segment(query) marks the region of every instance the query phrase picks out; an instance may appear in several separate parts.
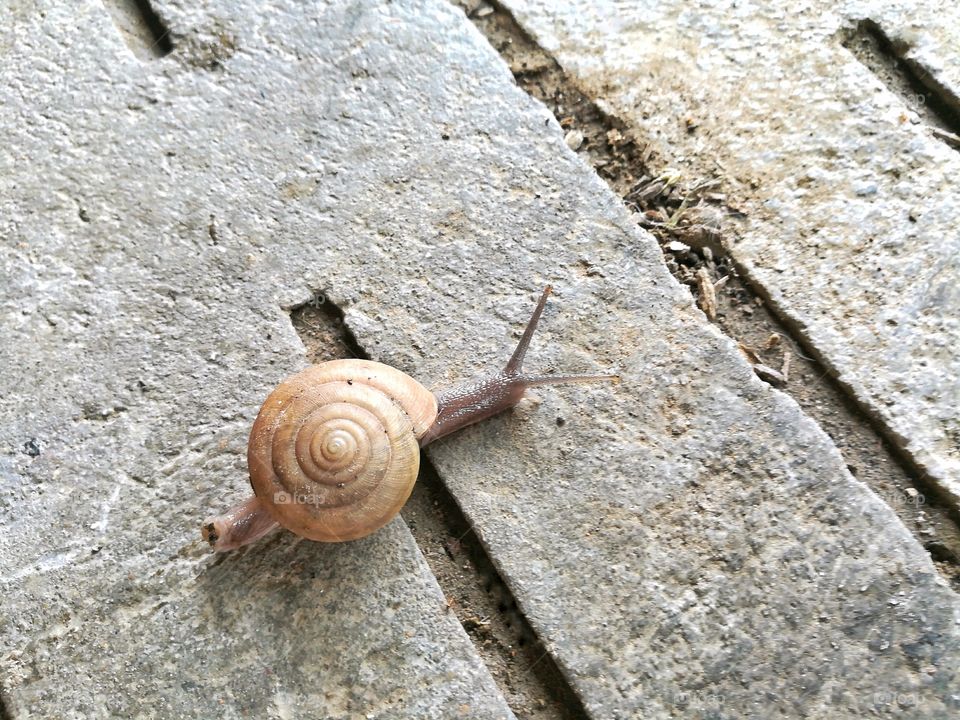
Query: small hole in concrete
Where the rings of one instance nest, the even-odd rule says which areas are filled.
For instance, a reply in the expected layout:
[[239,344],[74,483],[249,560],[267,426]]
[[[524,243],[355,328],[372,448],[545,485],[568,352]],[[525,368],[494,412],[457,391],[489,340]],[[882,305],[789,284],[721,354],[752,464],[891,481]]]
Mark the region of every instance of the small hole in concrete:
[[114,23],[130,50],[141,60],[149,60],[161,58],[169,54],[174,49],[169,29],[155,11],[148,0],[104,0],[104,5],[111,15]]

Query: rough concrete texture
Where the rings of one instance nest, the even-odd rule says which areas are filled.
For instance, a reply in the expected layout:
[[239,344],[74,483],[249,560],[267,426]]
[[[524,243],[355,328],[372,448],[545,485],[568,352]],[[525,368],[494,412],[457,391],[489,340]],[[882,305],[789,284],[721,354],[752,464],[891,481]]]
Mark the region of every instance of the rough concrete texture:
[[[400,519],[369,539],[343,546],[299,542],[285,532],[242,553],[217,558],[198,540],[200,519],[249,494],[245,458],[246,435],[260,402],[279,379],[303,366],[303,348],[280,305],[305,296],[305,273],[358,263],[349,284],[356,287],[366,252],[356,186],[381,187],[378,127],[397,138],[414,136],[397,125],[419,123],[429,93],[389,112],[390,97],[427,84],[474,50],[468,44],[447,55],[439,49],[444,32],[460,23],[444,6],[390,8],[376,3],[304,12],[298,4],[227,4],[184,15],[170,7],[167,13],[183,48],[176,56],[145,65],[134,59],[99,2],[21,6],[11,31],[19,40],[3,50],[0,169],[2,325],[0,551],[2,697],[11,717],[508,718],[512,715]],[[304,196],[327,205],[343,231],[331,233],[318,206],[301,215]],[[401,77],[364,80],[362,69],[406,68]],[[390,90],[363,93],[383,81]]]
[[827,437],[786,397],[758,381],[730,342],[711,327],[664,268],[656,242],[636,228],[619,201],[567,147],[551,114],[515,87],[507,69],[461,14],[439,2],[362,2],[314,7],[274,0],[270,3],[159,4],[177,48],[168,58],[141,65],[128,53],[99,4],[21,10],[13,23],[18,52],[4,40],[0,216],[4,218],[3,417],[2,584],[3,690],[14,717],[97,714],[378,717],[498,717],[508,712],[432,585],[401,523],[352,545],[322,546],[279,535],[224,560],[211,557],[197,539],[197,520],[248,494],[243,457],[246,431],[269,388],[302,364],[302,350],[284,310],[321,289],[344,310],[346,322],[366,352],[429,383],[444,384],[504,363],[543,283],[557,286],[527,364],[530,369],[584,371],[619,368],[622,383],[545,388],[521,408],[438,442],[429,451],[536,631],[593,718],[858,716],[945,717],[960,704],[960,604],[889,508],[847,473]]
[[748,2],[666,3],[575,2],[560,4],[544,0],[506,0],[504,4],[542,47],[555,56],[574,82],[656,147],[662,162],[695,179],[718,177],[729,204],[746,215],[727,222],[728,251],[866,409],[953,505],[960,510],[960,235],[960,210],[955,179],[960,176],[960,156],[919,120],[908,99],[895,96],[841,45],[863,18],[872,18],[896,41],[897,50],[922,70],[927,84],[957,88],[960,9],[940,3],[912,16],[913,3]]

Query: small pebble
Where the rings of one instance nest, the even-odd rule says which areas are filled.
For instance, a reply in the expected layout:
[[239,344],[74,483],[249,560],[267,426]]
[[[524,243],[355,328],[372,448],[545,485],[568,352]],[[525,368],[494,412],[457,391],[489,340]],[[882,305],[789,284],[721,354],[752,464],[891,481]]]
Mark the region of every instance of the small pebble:
[[580,130],[574,129],[566,133],[564,140],[569,148],[574,151],[578,150],[584,142],[584,135]]

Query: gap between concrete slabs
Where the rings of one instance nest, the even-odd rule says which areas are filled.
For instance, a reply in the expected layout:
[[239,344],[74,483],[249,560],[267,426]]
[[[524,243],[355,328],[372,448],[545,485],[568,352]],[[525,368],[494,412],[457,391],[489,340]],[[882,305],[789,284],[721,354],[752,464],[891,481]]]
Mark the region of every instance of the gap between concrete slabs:
[[[590,163],[635,214],[639,224],[656,235],[671,273],[694,292],[709,318],[737,343],[760,377],[787,392],[824,428],[841,450],[848,469],[884,499],[930,553],[942,575],[960,589],[960,528],[955,507],[939,497],[936,489],[899,449],[884,438],[886,429],[864,414],[850,394],[836,383],[832,373],[815,360],[801,338],[794,337],[740,275],[736,262],[724,251],[723,203],[726,198],[718,180],[682,179],[662,169],[663,159],[621,122],[602,111],[572,83],[556,62],[533,42],[506,11],[494,3],[471,1],[458,3],[508,63],[519,85],[549,107],[565,132],[566,142]],[[870,54],[879,52],[873,35],[857,32],[845,45],[857,49],[861,61],[868,62],[892,86],[899,75]],[[917,80],[896,89],[919,100],[930,122],[951,128],[951,116],[924,92]]]
[[683,172],[698,177],[719,177],[732,205],[745,213],[729,224],[736,237],[726,248],[781,316],[816,349],[817,355],[933,486],[957,508],[960,461],[960,419],[957,415],[960,333],[956,292],[957,210],[949,179],[959,174],[960,160],[950,148],[957,129],[925,128],[909,105],[887,92],[840,45],[857,26],[878,26],[920,81],[956,110],[957,71],[952,59],[960,23],[955,6],[934,11],[922,3],[779,5],[706,5],[662,4],[653,9],[607,2],[556,5],[535,0],[508,0],[504,4],[589,95],[651,142]]

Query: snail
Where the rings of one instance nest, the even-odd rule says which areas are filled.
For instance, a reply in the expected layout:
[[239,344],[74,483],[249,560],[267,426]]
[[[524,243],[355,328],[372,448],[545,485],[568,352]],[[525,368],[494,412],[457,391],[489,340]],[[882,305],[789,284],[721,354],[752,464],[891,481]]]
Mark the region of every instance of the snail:
[[248,447],[248,468],[255,497],[202,524],[202,537],[217,551],[228,551],[255,541],[278,526],[315,541],[336,542],[354,540],[373,533],[397,515],[411,493],[418,474],[421,448],[437,439],[517,405],[529,387],[559,383],[618,379],[618,375],[531,375],[521,370],[524,357],[551,290],[547,285],[510,360],[502,371],[434,394],[407,374],[381,363],[363,359],[335,360],[314,365],[285,380],[267,397],[252,427]]

